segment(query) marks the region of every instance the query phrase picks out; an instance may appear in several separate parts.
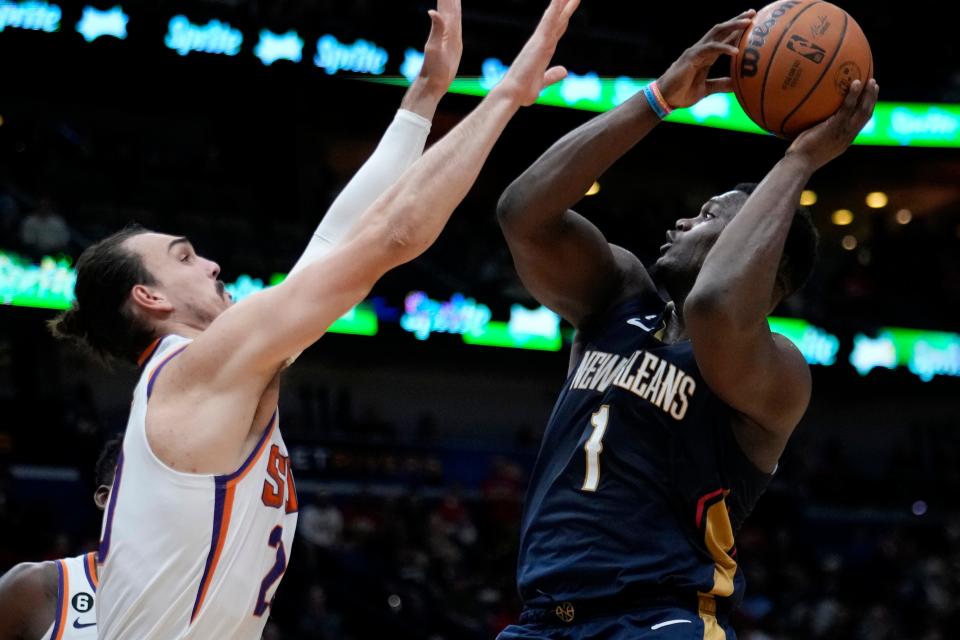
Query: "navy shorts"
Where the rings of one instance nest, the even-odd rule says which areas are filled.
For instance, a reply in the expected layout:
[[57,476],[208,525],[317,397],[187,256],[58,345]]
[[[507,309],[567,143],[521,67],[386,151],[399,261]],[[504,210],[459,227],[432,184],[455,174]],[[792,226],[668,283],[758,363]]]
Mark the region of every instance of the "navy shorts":
[[497,640],[736,640],[735,633],[728,623],[708,615],[703,618],[697,613],[688,609],[675,607],[662,607],[608,616],[598,617],[578,622],[574,620],[569,623],[558,622],[522,624],[508,626],[498,635]]

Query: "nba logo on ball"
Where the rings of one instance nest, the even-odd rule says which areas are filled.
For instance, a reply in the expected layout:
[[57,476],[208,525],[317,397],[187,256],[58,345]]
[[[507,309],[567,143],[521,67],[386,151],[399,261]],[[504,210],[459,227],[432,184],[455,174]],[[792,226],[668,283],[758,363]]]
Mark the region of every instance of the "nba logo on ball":
[[763,129],[781,137],[790,138],[826,119],[838,109],[854,80],[866,81],[873,76],[872,56],[869,44],[861,28],[849,14],[831,3],[818,0],[788,0],[768,5],[759,11],[739,42],[739,54],[732,59],[731,70],[737,99],[750,118]]

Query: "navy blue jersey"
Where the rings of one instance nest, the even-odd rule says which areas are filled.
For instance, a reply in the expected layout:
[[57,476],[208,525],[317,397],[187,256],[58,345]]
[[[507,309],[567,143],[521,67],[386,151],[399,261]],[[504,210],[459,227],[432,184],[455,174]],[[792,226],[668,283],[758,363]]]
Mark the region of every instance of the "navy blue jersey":
[[667,345],[656,338],[666,315],[666,305],[653,293],[630,299],[611,310],[601,322],[578,337],[583,349],[552,412],[531,478],[522,524],[517,583],[524,603],[537,608],[557,602],[601,598],[636,592],[664,595],[706,594],[734,606],[742,596],[744,581],[737,564],[734,534],[766,487],[771,477],[757,469],[739,448],[731,427],[732,410],[711,393],[697,367],[690,341]]

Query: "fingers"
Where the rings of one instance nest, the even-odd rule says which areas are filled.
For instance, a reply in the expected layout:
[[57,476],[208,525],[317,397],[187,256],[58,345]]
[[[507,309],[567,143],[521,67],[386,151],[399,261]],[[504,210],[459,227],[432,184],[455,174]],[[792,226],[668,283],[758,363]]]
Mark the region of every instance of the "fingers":
[[568,21],[576,11],[580,4],[580,0],[568,0],[563,8],[561,12],[561,17],[564,21]]
[[540,23],[538,30],[543,29],[547,31],[547,36],[558,41],[566,31],[570,19],[580,4],[580,0],[552,0]]
[[431,29],[428,38],[428,44],[437,42],[443,36],[445,29],[445,24],[443,16],[437,10],[429,10],[428,14],[431,20]]
[[733,33],[740,32],[747,28],[752,22],[756,14],[756,10],[750,9],[727,21],[718,24],[711,28],[704,37],[702,41],[718,40],[723,41]]
[[879,92],[879,85],[874,79],[870,79],[866,85],[860,97],[857,113],[857,117],[865,124],[871,117],[878,100]]
[[569,74],[566,68],[562,66],[554,66],[546,71],[543,78],[543,84],[544,88],[548,87],[561,81]]
[[856,108],[863,90],[863,83],[858,79],[852,82],[845,97],[842,105],[840,111],[851,115]]
[[706,81],[706,92],[708,96],[716,93],[726,93],[734,91],[734,83],[733,79],[729,77],[724,78],[708,79]]
[[462,13],[461,0],[438,0],[437,6],[439,11],[447,17],[459,17]]
[[462,11],[461,0],[438,0],[438,11],[443,16],[446,27],[451,30],[456,31],[460,31],[462,23]]
[[711,65],[722,55],[736,56],[739,52],[738,47],[720,42],[710,42],[705,44],[697,45],[693,53],[696,60],[701,63],[708,63]]

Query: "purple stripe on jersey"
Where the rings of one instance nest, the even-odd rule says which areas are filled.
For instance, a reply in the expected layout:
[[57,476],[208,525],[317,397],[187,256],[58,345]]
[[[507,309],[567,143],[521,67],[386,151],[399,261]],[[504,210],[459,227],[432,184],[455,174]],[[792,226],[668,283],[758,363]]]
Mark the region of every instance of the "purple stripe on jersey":
[[56,565],[58,573],[58,602],[55,615],[54,625],[51,634],[49,638],[56,639],[60,630],[61,622],[65,605],[67,584],[65,584],[65,578],[62,563],[62,561],[56,561]]
[[117,459],[114,481],[110,493],[110,500],[108,506],[106,517],[106,521],[99,547],[99,560],[101,564],[106,563],[110,549],[112,528],[119,489],[122,477],[124,458],[122,449]]
[[221,478],[225,482],[232,480],[243,473],[255,460],[258,454],[261,452],[264,441],[268,438],[271,432],[278,415],[278,409],[276,409],[272,415],[270,420],[263,432],[256,445],[242,465],[234,472],[225,476],[217,476],[218,482]]
[[198,613],[203,598],[204,590],[207,585],[208,580],[212,578],[210,574],[213,562],[216,555],[223,521],[225,502],[227,490],[227,482],[222,475],[216,477],[214,517],[210,547],[193,609],[191,615],[190,622],[192,623]]
[[181,347],[168,356],[155,368],[150,377],[147,389],[147,398],[149,399],[157,376],[164,367],[176,356],[185,350],[190,345],[188,344]]
[[95,583],[93,577],[90,572],[90,563],[85,555],[84,558],[83,564],[84,568],[84,571],[89,584],[93,591],[96,592],[97,588]]

